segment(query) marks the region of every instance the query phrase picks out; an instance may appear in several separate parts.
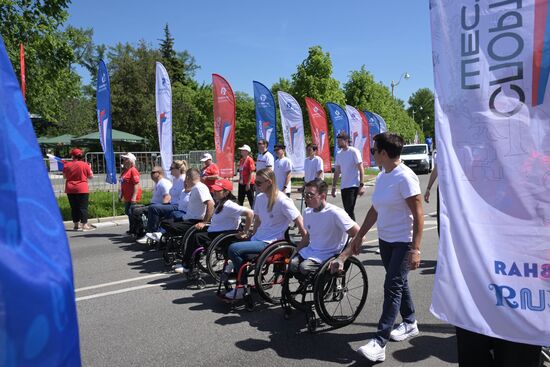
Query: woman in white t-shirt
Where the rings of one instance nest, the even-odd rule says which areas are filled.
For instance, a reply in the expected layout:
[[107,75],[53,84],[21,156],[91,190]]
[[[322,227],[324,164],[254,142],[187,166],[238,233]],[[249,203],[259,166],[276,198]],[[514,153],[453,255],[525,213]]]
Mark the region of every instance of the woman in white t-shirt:
[[[306,234],[302,217],[290,198],[277,189],[277,184],[274,172],[270,169],[262,169],[256,173],[256,187],[260,194],[256,198],[254,208],[254,232],[249,236],[250,240],[242,242],[238,242],[231,245],[228,250],[229,257],[232,262],[234,270],[238,272],[242,264],[252,255],[259,254],[269,244],[275,241],[284,239],[284,234],[293,221],[303,238]],[[224,295],[229,299],[243,299],[244,288],[237,287]],[[237,281],[243,285],[247,280],[247,275],[244,271],[242,277]]]
[[[383,361],[385,357],[385,346],[389,340],[402,341],[419,333],[412,299],[407,278],[409,270],[418,268],[420,261],[420,245],[424,221],[420,186],[418,178],[411,169],[401,162],[400,157],[404,142],[400,135],[385,132],[374,136],[374,156],[377,165],[383,168],[377,178],[372,200],[372,205],[357,235],[334,263],[334,267],[342,268],[344,260],[353,253],[358,254],[361,249],[363,238],[374,224],[377,223],[381,259],[386,271],[384,286],[384,297],[383,310],[378,325],[377,335],[358,351],[371,361]],[[404,321],[394,328],[394,324],[399,313]]]
[[205,248],[218,236],[223,233],[237,232],[240,224],[240,220],[243,215],[246,219],[243,231],[247,234],[251,227],[254,214],[252,210],[239,205],[235,202],[236,198],[232,193],[233,185],[228,179],[223,179],[215,182],[211,187],[216,203],[210,225],[208,226],[207,231],[199,231],[195,232],[188,242],[183,259],[183,266],[175,268],[175,272],[184,273],[188,272],[192,265],[191,260],[193,252],[201,246]]

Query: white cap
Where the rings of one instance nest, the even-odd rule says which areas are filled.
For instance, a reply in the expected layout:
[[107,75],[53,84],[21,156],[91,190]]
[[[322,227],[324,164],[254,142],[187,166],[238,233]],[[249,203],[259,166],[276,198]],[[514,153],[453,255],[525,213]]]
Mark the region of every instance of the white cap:
[[204,153],[200,161],[203,162],[207,161],[208,160],[212,160],[212,155],[209,153]]
[[237,149],[240,150],[244,150],[249,152],[250,154],[251,150],[251,149],[249,145],[245,144],[241,147]]
[[136,162],[136,156],[132,153],[129,152],[120,156],[124,159],[128,159],[134,163]]

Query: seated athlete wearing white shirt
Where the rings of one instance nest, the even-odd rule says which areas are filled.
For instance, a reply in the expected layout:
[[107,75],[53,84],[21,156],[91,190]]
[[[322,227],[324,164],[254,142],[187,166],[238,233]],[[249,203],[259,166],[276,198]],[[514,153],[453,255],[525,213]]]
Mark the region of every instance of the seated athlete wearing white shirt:
[[304,215],[304,223],[307,233],[299,244],[297,250],[297,255],[291,260],[290,267],[290,271],[295,273],[299,271],[300,273],[305,275],[319,268],[321,264],[333,256],[340,253],[345,246],[348,237],[352,238],[358,233],[359,228],[358,224],[354,222],[344,210],[326,201],[328,189],[328,184],[319,178],[307,183],[304,188],[304,196],[307,206]]
[[[251,255],[261,254],[264,248],[273,242],[284,239],[284,234],[293,221],[302,236],[306,235],[303,223],[302,217],[290,198],[277,189],[277,183],[274,172],[270,169],[266,168],[257,172],[256,179],[256,187],[260,193],[255,200],[254,213],[254,221],[253,232],[249,240],[231,244],[228,250],[228,254],[233,265],[234,271],[238,273],[241,266]],[[229,299],[242,299],[244,295],[244,288],[238,286],[224,295]],[[246,268],[238,280],[239,284],[244,284],[247,279]]]
[[239,205],[235,202],[236,198],[232,193],[233,185],[228,179],[223,179],[215,182],[211,187],[216,203],[210,225],[206,231],[196,231],[188,241],[183,260],[183,265],[174,269],[179,273],[187,273],[192,265],[190,262],[194,251],[200,247],[206,248],[215,238],[221,234],[231,232],[237,232],[240,225],[240,220],[243,215],[246,219],[243,232],[248,233],[251,227],[254,214],[252,210]]

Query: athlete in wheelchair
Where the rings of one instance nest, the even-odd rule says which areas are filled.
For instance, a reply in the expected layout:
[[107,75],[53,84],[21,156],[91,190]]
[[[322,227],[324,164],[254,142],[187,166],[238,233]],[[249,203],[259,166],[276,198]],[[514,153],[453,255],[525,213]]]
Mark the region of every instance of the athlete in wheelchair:
[[341,327],[353,322],[363,307],[366,300],[368,285],[367,276],[363,266],[356,258],[352,257],[347,260],[341,271],[332,272],[331,265],[336,255],[340,254],[344,248],[348,237],[352,238],[359,232],[359,227],[344,210],[326,201],[328,186],[322,179],[316,179],[305,184],[303,193],[307,206],[304,215],[304,224],[308,233],[299,244],[295,255],[290,262],[283,286],[281,303],[286,319],[290,316],[292,307],[305,312],[308,330],[313,332],[317,326],[316,311],[320,318],[328,324],[334,327]]
[[[261,169],[256,176],[256,187],[259,192],[254,204],[254,228],[252,234],[240,236],[244,242],[233,243],[229,246],[228,253],[229,260],[225,262],[224,274],[235,273],[236,277],[236,283],[232,290],[225,276],[221,276],[217,294],[222,296],[222,284],[227,290],[223,296],[225,300],[231,301],[245,299],[247,305],[250,309],[253,305],[250,293],[250,288],[254,287],[261,297],[270,302],[275,303],[280,301],[281,286],[284,280],[284,272],[295,247],[285,236],[290,224],[294,222],[303,238],[305,234],[301,215],[290,198],[278,190],[274,172],[270,169]],[[254,276],[254,286],[248,286],[248,280],[249,274]]]
[[206,284],[201,277],[201,271],[208,272],[208,268],[205,263],[206,253],[209,246],[218,238],[225,238],[229,235],[238,233],[241,226],[241,217],[245,216],[244,232],[248,233],[251,227],[254,214],[252,210],[239,205],[235,202],[236,198],[232,193],[233,185],[229,180],[223,179],[215,182],[211,187],[216,203],[210,224],[204,225],[200,223],[194,226],[190,227],[184,236],[182,263],[173,270],[178,273],[182,273],[187,274],[188,278],[196,281],[200,288]]
[[[187,206],[184,214],[162,221],[160,225],[164,232],[160,242],[164,248],[163,257],[167,266],[172,266],[177,258],[183,258],[183,246],[190,234],[188,231],[192,226],[199,230],[206,226],[212,216],[214,208],[214,202],[207,186],[200,181],[200,172],[195,168],[191,168],[187,170],[186,179],[186,183],[190,189]],[[175,215],[180,212],[174,212]]]

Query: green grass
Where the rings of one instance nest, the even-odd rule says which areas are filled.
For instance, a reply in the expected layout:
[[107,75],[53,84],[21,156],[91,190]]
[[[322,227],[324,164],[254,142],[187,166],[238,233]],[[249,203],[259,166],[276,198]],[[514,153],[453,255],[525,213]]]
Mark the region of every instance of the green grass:
[[[112,204],[112,192],[91,192],[89,198],[88,214],[90,219],[105,217],[109,217],[113,215]],[[66,195],[63,195],[57,198],[58,205],[60,209],[63,220],[66,221],[71,220],[71,212],[69,203]],[[115,216],[124,215],[124,204],[122,201],[118,201],[117,193],[115,193]],[[153,192],[147,191],[143,191],[142,196],[142,202],[149,203]]]

